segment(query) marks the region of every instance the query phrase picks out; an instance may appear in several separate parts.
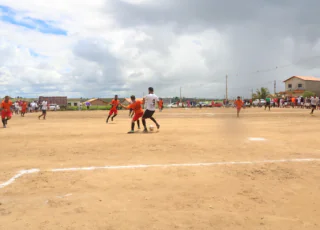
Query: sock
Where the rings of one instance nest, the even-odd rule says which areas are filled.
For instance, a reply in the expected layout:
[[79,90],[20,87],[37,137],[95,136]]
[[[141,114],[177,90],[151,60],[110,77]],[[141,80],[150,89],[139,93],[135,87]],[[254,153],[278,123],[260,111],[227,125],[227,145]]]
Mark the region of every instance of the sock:
[[313,108],[311,112],[313,115],[314,110]]
[[146,127],[146,123],[145,119],[142,119],[142,123],[144,127],[144,129],[148,129]]
[[4,126],[5,124],[5,119],[2,119],[2,122]]
[[156,120],[152,117],[150,118],[158,127],[158,124]]
[[140,129],[140,120],[137,120],[137,124],[139,129]]
[[134,131],[135,123],[133,121],[131,125],[131,130]]

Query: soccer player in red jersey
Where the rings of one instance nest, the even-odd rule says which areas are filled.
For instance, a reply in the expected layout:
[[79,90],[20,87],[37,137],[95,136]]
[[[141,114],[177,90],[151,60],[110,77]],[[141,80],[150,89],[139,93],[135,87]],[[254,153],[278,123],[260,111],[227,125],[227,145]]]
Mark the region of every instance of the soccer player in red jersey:
[[139,118],[141,118],[143,116],[142,101],[136,100],[135,96],[133,95],[132,94],[131,99],[132,103],[128,106],[123,106],[125,105],[120,104],[123,108],[128,109],[132,109],[134,111],[134,115],[132,119],[131,126],[131,130],[127,133],[134,133],[135,122],[137,122],[139,130],[140,128],[140,123]]
[[9,96],[5,96],[5,99],[2,101],[1,106],[1,116],[4,129],[5,128],[6,128],[8,120],[10,120],[12,116],[12,114],[11,107],[13,103],[12,102],[9,98]]
[[28,103],[25,101],[23,101],[21,108],[21,115],[23,118],[25,114],[27,109]]
[[120,103],[119,99],[118,101],[118,97],[116,94],[113,100],[112,100],[110,104],[112,105],[112,108],[110,110],[109,115],[106,121],[107,124],[108,122],[110,117],[111,117],[111,121],[113,121],[113,119],[117,116],[118,112],[118,110],[117,109]]

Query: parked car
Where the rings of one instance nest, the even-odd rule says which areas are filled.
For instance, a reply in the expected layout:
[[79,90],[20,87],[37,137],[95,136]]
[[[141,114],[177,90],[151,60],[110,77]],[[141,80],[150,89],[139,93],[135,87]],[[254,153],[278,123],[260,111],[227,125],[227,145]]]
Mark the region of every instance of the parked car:
[[171,103],[166,106],[169,108],[177,108],[177,103]]
[[267,102],[263,99],[259,99],[261,100],[257,99],[255,100],[254,100],[252,104],[254,105],[252,106],[264,106],[266,103]]
[[52,111],[60,110],[60,106],[56,104],[50,104],[49,106],[49,110]]
[[213,107],[222,107],[224,105],[221,103],[214,103]]

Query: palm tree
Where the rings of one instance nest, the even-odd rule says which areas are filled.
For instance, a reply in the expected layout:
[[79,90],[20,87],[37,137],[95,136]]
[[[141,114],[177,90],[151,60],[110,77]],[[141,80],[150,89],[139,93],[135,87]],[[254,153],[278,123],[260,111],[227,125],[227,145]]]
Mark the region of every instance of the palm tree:
[[266,98],[270,93],[268,89],[269,88],[261,87],[260,91],[259,89],[257,89],[255,94],[253,95],[254,99],[266,99]]

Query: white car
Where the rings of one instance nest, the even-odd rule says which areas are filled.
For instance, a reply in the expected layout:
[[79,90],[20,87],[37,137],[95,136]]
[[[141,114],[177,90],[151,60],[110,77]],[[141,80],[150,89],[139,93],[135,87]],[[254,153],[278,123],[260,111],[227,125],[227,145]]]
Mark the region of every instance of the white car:
[[177,104],[175,103],[171,103],[166,106],[169,108],[177,108]]
[[52,111],[60,110],[60,106],[56,104],[50,104],[49,106],[49,110]]
[[252,104],[255,106],[260,106],[258,105],[263,106],[266,104],[266,101],[263,99],[258,100],[260,99],[256,99],[255,102],[254,100]]

